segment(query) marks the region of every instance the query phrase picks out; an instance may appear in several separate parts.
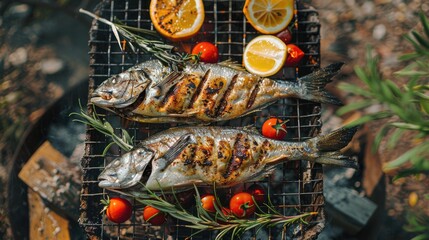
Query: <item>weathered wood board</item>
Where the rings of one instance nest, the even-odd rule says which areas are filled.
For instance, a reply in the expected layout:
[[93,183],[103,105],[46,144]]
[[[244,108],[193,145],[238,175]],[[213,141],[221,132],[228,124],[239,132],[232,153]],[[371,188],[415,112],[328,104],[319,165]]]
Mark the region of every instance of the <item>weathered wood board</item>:
[[64,240],[70,240],[69,225],[69,221],[56,213],[46,206],[39,194],[29,188],[28,193],[29,210],[30,222],[30,240],[55,240],[59,239]]
[[19,178],[28,185],[28,187],[39,194],[50,208],[60,214],[68,217],[73,220],[78,220],[79,214],[80,179],[80,168],[70,163],[67,158],[54,148],[52,146],[47,140],[39,148],[32,156],[24,166],[19,174]]

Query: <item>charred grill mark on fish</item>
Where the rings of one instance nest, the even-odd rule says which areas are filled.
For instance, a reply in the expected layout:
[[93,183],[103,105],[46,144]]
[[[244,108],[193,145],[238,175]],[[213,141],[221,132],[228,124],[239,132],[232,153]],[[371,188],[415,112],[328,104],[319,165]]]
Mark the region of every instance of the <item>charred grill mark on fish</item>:
[[230,177],[233,173],[238,174],[237,171],[242,165],[244,161],[251,161],[251,155],[249,151],[250,148],[249,139],[242,134],[240,133],[236,135],[236,139],[234,143],[232,154],[232,156],[226,169],[226,172],[222,175],[225,179]]
[[254,86],[254,87],[251,92],[249,99],[249,100],[246,106],[248,110],[249,109],[253,106],[254,102],[255,104],[256,97],[259,91],[259,89],[260,81],[258,81]]
[[[168,122],[176,122],[189,123],[202,122],[207,123],[234,119],[264,108],[280,99],[294,97],[317,102],[335,104],[342,103],[323,88],[330,82],[332,78],[340,69],[343,64],[334,64],[303,77],[299,78],[294,81],[279,81],[260,77],[247,72],[234,69],[218,64],[206,64],[202,63],[185,65],[182,70],[175,70],[154,59],[140,64],[122,73],[108,79],[97,88],[90,101],[96,105],[117,112],[123,116],[136,121],[157,123]],[[129,105],[133,105],[134,111],[130,111]],[[138,107],[134,103],[140,102]]]
[[196,100],[199,96],[203,90],[203,88],[209,78],[211,69],[210,71],[209,69],[208,71],[206,71],[202,78],[202,79],[196,89],[194,93],[191,97],[191,103],[190,108],[193,108],[196,101]]
[[[323,164],[329,164],[348,167],[358,167],[356,162],[341,154],[340,150],[347,145],[356,129],[340,129],[327,135],[317,137],[301,142],[289,142],[267,139],[257,133],[239,129],[219,127],[181,127],[167,130],[154,135],[143,141],[141,146],[133,151],[126,153],[108,165],[100,175],[100,187],[109,188],[125,188],[137,185],[139,181],[143,182],[148,189],[155,190],[170,189],[174,186],[178,190],[191,188],[195,185],[203,185],[216,183],[217,187],[228,187],[248,181],[255,181],[272,171],[275,165],[286,161],[305,160]],[[152,165],[151,173],[147,179],[142,177],[147,165]]]
[[216,109],[214,115],[218,117],[219,116],[221,116],[224,111],[227,104],[227,100],[232,92],[237,81],[238,75],[239,74],[235,74],[226,89],[223,95],[220,97],[219,104]]

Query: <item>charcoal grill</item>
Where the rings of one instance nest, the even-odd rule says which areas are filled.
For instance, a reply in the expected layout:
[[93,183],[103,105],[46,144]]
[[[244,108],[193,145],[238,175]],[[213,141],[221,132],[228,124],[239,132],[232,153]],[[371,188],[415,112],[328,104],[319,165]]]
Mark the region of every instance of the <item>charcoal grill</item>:
[[[83,180],[81,199],[81,212],[80,223],[90,239],[184,239],[193,234],[192,230],[183,227],[183,223],[173,218],[161,227],[152,227],[141,220],[141,206],[134,201],[134,214],[131,221],[120,225],[109,222],[100,213],[102,206],[99,201],[107,196],[107,192],[98,187],[97,177],[111,159],[122,154],[119,149],[109,152],[106,156],[102,155],[103,149],[109,142],[107,137],[88,127],[85,154],[82,160]],[[262,179],[259,183],[268,188],[273,205],[284,215],[294,215],[300,212],[320,212],[306,224],[298,224],[290,226],[286,229],[280,228],[265,229],[257,233],[253,232],[246,233],[244,239],[278,239],[282,236],[291,239],[315,239],[324,225],[323,204],[324,206],[322,169],[320,165],[303,161],[281,164],[272,176]],[[191,45],[203,40],[215,43],[218,47],[220,54],[220,61],[230,59],[241,63],[243,50],[249,41],[260,34],[253,29],[242,13],[245,0],[214,0],[204,1],[206,13],[205,22],[202,29],[197,36],[179,46]],[[89,85],[89,94],[103,81],[112,75],[119,73],[134,65],[152,57],[141,53],[122,52],[111,30],[107,25],[94,21],[90,33],[89,50],[91,71]],[[321,104],[295,99],[285,99],[264,110],[246,117],[226,122],[217,125],[243,126],[254,125],[259,129],[267,116],[275,116],[289,120],[287,141],[302,141],[318,134],[321,128]],[[305,52],[305,56],[298,68],[285,68],[273,78],[287,81],[295,81],[297,77],[303,76],[320,68],[320,26],[317,10],[297,0],[294,5],[296,10],[292,24],[293,42]],[[102,17],[111,20],[117,19],[130,26],[141,28],[152,29],[148,8],[150,0],[112,0],[101,2],[94,12]],[[136,143],[159,131],[169,128],[174,124],[143,124],[126,121],[111,113],[97,109],[97,113],[104,117],[120,132],[120,128],[124,128],[133,136]],[[214,239],[216,232],[203,232],[192,237],[192,239]],[[92,107],[87,110],[92,113]]]

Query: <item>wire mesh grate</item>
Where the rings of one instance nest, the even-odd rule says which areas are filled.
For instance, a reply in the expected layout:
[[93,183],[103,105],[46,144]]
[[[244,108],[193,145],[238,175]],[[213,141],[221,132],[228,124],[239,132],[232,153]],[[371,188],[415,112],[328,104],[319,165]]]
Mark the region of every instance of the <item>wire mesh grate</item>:
[[[81,212],[80,223],[90,239],[184,239],[196,232],[184,227],[184,223],[175,219],[170,219],[161,227],[153,227],[142,221],[142,205],[135,201],[132,220],[120,225],[109,222],[100,213],[102,206],[100,202],[108,193],[99,187],[97,177],[107,164],[114,158],[122,154],[121,149],[113,149],[104,157],[102,153],[109,140],[92,128],[87,128],[85,155],[82,160],[83,180],[81,196]],[[286,237],[293,239],[307,239],[311,228],[317,225],[323,224],[323,183],[321,166],[304,161],[280,164],[272,175],[257,182],[267,188],[272,202],[283,215],[294,215],[300,212],[316,211],[321,213],[306,225],[295,224],[285,229],[281,227],[265,229],[258,232],[250,231],[244,235],[242,239],[278,239]],[[175,43],[180,50],[189,50],[195,42],[208,41],[215,43],[219,49],[220,61],[231,59],[241,63],[243,50],[249,41],[259,35],[247,21],[242,11],[245,0],[213,0],[204,2],[206,14],[204,25],[196,37],[186,42]],[[220,123],[216,125],[243,126],[255,125],[259,129],[267,116],[276,116],[283,119],[289,119],[287,141],[302,141],[318,134],[321,127],[321,106],[312,102],[295,99],[285,99],[257,113],[238,119]],[[141,53],[122,52],[111,30],[107,25],[94,22],[90,32],[90,72],[89,94],[102,82],[109,77],[124,71],[130,67],[152,57]],[[293,42],[305,52],[305,56],[298,68],[285,68],[273,78],[294,82],[296,78],[312,72],[320,67],[320,27],[317,10],[296,0],[296,10],[292,25]],[[149,1],[139,0],[113,0],[102,2],[95,10],[96,14],[111,21],[115,19],[130,26],[154,30],[149,15]],[[155,133],[178,124],[144,124],[126,121],[111,113],[97,109],[97,113],[106,118],[120,134],[120,128],[126,129],[134,138],[135,144]],[[192,239],[214,239],[217,232],[204,232],[193,236]],[[221,194],[232,194],[235,189],[226,189]],[[240,187],[246,187],[254,182],[249,182]],[[320,230],[312,233],[314,238]],[[91,112],[93,108],[87,108]]]

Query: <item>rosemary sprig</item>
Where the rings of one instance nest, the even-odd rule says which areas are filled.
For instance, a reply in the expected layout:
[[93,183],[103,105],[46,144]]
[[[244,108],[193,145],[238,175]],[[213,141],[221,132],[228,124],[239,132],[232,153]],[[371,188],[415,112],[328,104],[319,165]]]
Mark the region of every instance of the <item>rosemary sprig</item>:
[[168,64],[173,66],[178,65],[180,66],[189,61],[194,62],[199,62],[199,56],[197,55],[182,53],[175,51],[175,47],[164,42],[159,40],[152,39],[146,38],[140,35],[132,33],[140,33],[154,37],[159,37],[159,35],[154,31],[127,26],[119,22],[112,22],[104,18],[102,18],[88,11],[83,9],[79,9],[79,12],[83,13],[93,18],[110,26],[117,41],[120,49],[123,51],[119,34],[125,39],[131,48],[135,53],[137,48],[142,50],[144,52],[152,55],[163,62],[163,63]]
[[74,116],[80,117],[78,119],[74,119],[71,121],[80,122],[87,125],[92,127],[96,130],[105,135],[111,138],[113,141],[107,145],[102,154],[105,155],[110,147],[115,143],[122,149],[126,151],[130,151],[133,147],[133,139],[125,129],[121,129],[122,137],[116,135],[115,131],[111,124],[104,119],[100,119],[94,108],[92,115],[88,115],[82,108],[80,105],[80,112],[78,113],[74,112],[69,115]]
[[185,227],[195,229],[197,230],[191,237],[203,231],[219,231],[216,236],[215,240],[219,240],[229,233],[231,234],[231,239],[238,237],[247,231],[254,229],[258,232],[263,228],[269,228],[278,225],[283,225],[283,228],[294,223],[302,223],[307,224],[306,219],[319,213],[315,212],[309,212],[291,216],[285,216],[278,212],[270,202],[265,206],[271,211],[270,213],[262,211],[261,207],[257,206],[259,211],[254,219],[239,219],[232,215],[225,215],[220,207],[215,204],[216,212],[217,213],[211,214],[203,209],[198,190],[195,186],[196,214],[189,212],[179,205],[176,205],[165,200],[165,196],[162,191],[160,196],[148,189],[142,184],[145,191],[141,192],[132,191],[130,192],[125,192],[117,191],[120,193],[135,198],[136,200],[144,205],[148,205],[156,208],[163,212],[168,214],[174,218],[186,222]]
[[[241,219],[237,218],[232,215],[225,215],[219,205],[221,205],[215,190],[216,200],[218,204],[215,204],[216,214],[210,214],[203,209],[199,192],[195,186],[196,197],[196,216],[183,208],[180,204],[176,205],[165,200],[165,195],[162,191],[160,196],[143,185],[142,191],[133,191],[125,192],[118,190],[114,190],[115,192],[132,197],[143,204],[154,207],[175,218],[187,222],[186,227],[198,230],[193,234],[197,234],[203,231],[212,231],[217,230],[219,232],[215,239],[218,240],[230,232],[234,238],[249,230],[254,229],[258,231],[265,227],[269,228],[280,224],[285,227],[297,222],[306,224],[306,218],[319,214],[315,212],[304,213],[293,216],[285,216],[276,211],[269,198],[265,206],[270,212],[263,212],[262,208],[255,203],[259,212],[256,214],[256,218],[252,219]],[[70,116],[78,116],[80,119],[73,119],[73,121],[81,122],[90,126],[101,133],[112,138],[113,142],[108,145],[103,154],[107,151],[111,144],[115,143],[124,150],[128,151],[132,149],[132,139],[126,130],[122,129],[122,137],[117,136],[111,124],[104,119],[101,120],[95,110],[91,115],[86,114],[81,106],[79,113],[71,113]],[[172,190],[174,198],[178,202],[174,192]]]

